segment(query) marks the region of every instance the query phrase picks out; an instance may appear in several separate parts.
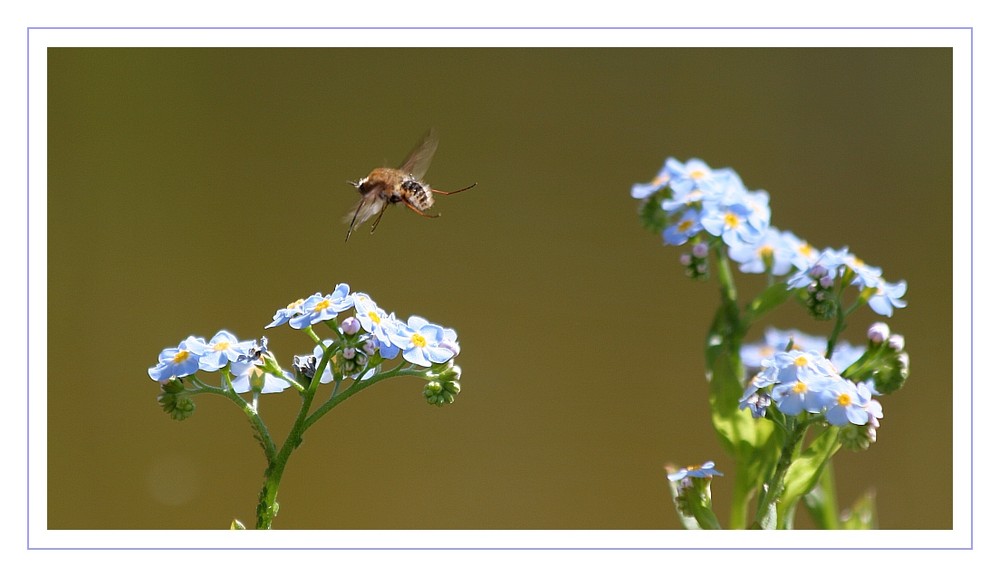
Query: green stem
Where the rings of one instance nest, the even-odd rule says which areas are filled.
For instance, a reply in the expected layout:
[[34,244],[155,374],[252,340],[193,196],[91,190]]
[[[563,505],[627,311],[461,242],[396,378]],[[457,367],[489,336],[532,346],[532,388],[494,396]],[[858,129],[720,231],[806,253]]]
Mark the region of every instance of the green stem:
[[846,325],[844,312],[839,302],[836,307],[836,311],[834,327],[829,338],[825,357],[830,358],[836,345],[837,339],[846,326]]
[[347,399],[378,382],[396,376],[411,376],[426,377],[426,369],[416,369],[408,367],[404,368],[406,362],[390,370],[379,373],[365,380],[355,383],[346,390],[332,397],[322,405],[312,414],[306,419],[303,425],[303,431],[311,426],[324,415],[336,406]]
[[732,501],[730,509],[729,527],[733,529],[742,528],[746,526],[747,510],[754,492],[747,481],[748,478],[747,467],[739,462],[736,472],[736,478],[732,494]]
[[715,247],[717,266],[720,283],[721,293],[722,299],[725,305],[730,326],[734,333],[738,332],[741,324],[739,307],[737,300],[737,291],[733,275],[723,245],[720,244]]
[[776,504],[784,491],[784,479],[793,461],[795,455],[799,450],[810,423],[806,421],[796,421],[787,436],[777,464],[769,482],[765,493],[759,504],[755,520],[755,526],[760,526],[761,522],[771,506]]
[[826,354],[827,359],[831,357],[840,333],[846,328],[846,318],[858,308],[863,303],[860,299],[855,301],[852,305],[845,310],[842,303],[842,296],[846,284],[843,278],[836,294],[836,308],[835,323],[829,339]]
[[248,419],[255,433],[255,437],[260,443],[266,458],[269,462],[273,459],[277,450],[273,441],[265,424],[256,410],[248,403],[228,386],[226,390],[221,390],[215,387],[207,386],[190,393],[191,395],[205,393],[222,396],[230,400],[238,406],[244,413]]
[[[328,346],[325,350],[317,366],[316,372],[308,386],[301,395],[302,399],[300,409],[289,433],[279,452],[270,459],[266,470],[264,483],[259,496],[256,528],[261,529],[270,529],[274,518],[278,514],[277,494],[281,479],[289,458],[293,451],[302,443],[302,435],[307,427],[305,423],[313,400],[326,367],[337,350],[335,346]],[[315,339],[315,332],[308,331]]]

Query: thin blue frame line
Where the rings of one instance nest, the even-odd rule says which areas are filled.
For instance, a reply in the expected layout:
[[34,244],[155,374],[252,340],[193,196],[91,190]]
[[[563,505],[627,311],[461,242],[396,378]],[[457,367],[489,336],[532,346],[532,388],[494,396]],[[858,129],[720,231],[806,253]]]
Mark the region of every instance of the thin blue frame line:
[[103,27],[42,26],[28,28],[39,30],[968,30],[972,27],[933,26],[917,27],[767,27],[715,27],[703,26],[681,27],[657,27],[653,26],[621,27],[586,26],[574,27],[525,27],[509,26],[505,27],[473,26],[466,27],[458,26],[354,26],[332,27],[271,27],[265,26],[233,27],[185,27],[181,26],[169,27],[137,26]]
[[357,547],[335,548],[307,547],[262,547],[258,548],[222,547],[183,548],[177,547],[154,548],[150,547],[105,547],[85,548],[81,547],[53,548],[44,547],[34,550],[123,551],[149,550],[158,551],[187,551],[191,550],[208,551],[269,551],[276,550],[299,551],[794,551],[807,550],[840,551],[952,551],[972,550],[968,548],[952,548],[944,547],[922,548],[891,547],[871,548],[850,548],[846,547],[814,548],[772,547],[768,548],[754,547],[727,548],[723,547],[688,548],[649,548],[633,547],[613,548],[609,547],[589,548],[555,547],[524,548],[512,547],[432,547],[428,548],[412,547]]
[[[974,124],[972,120],[974,116],[974,51],[973,30],[969,27],[970,43],[970,165],[970,225],[969,229],[970,251],[970,371],[974,365],[974,349],[971,345],[974,339],[974,287],[974,194]],[[974,370],[970,375],[970,396],[969,417],[970,447],[969,445],[970,465],[969,485],[970,495],[970,550],[973,546],[974,538],[974,453],[973,449],[974,439],[974,375]]]
[[25,504],[26,522],[26,548],[30,551],[30,492],[30,362],[30,237],[30,96],[30,38],[31,28],[28,27],[26,37],[26,276],[25,283],[26,291],[25,299],[26,305],[26,374],[26,384],[26,500]]

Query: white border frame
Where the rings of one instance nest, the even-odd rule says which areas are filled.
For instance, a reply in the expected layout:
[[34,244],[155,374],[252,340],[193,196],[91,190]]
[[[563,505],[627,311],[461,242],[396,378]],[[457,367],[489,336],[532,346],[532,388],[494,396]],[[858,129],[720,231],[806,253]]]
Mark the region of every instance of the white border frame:
[[[441,28],[393,29],[392,34],[372,34],[372,28],[31,28],[27,30],[28,70],[28,176],[29,308],[28,469],[28,549],[244,549],[434,549],[447,542],[450,549],[834,549],[966,549],[972,547],[972,365],[962,362],[972,350],[972,240],[970,230],[972,215],[972,28]],[[889,531],[855,532],[783,531],[780,540],[765,532],[704,532],[675,530],[525,531],[89,531],[47,530],[46,344],[47,340],[46,178],[47,160],[46,51],[47,47],[136,47],[348,47],[386,46],[401,47],[573,47],[577,46],[678,47],[949,47],[953,49],[954,327],[953,450],[953,530],[932,531]]]

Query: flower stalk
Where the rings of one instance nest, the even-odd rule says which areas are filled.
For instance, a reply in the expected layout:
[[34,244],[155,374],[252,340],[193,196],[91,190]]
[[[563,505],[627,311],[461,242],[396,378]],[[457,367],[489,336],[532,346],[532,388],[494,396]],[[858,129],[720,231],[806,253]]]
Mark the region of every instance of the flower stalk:
[[[228,331],[221,331],[209,341],[192,335],[174,347],[162,350],[157,365],[149,369],[149,377],[162,383],[159,402],[165,411],[177,420],[187,419],[195,410],[193,396],[211,394],[226,397],[245,414],[261,447],[267,464],[256,510],[256,529],[271,529],[279,510],[278,491],[290,458],[303,441],[305,432],[342,402],[377,383],[395,377],[415,377],[447,387],[447,397],[438,396],[427,401],[438,406],[453,403],[460,387],[457,381],[462,371],[452,363],[460,351],[456,332],[413,315],[405,322],[382,310],[365,293],[351,293],[347,284],[339,284],[330,294],[317,293],[310,297],[298,300],[277,311],[267,329],[286,324],[304,333],[313,343],[312,354],[293,356],[293,372],[284,370],[267,347],[266,336],[257,341],[240,341]],[[287,436],[279,447],[274,441],[259,411],[260,395],[288,390],[298,391],[302,403]],[[321,389],[331,384],[329,398],[314,409],[315,400]],[[218,372],[221,380],[218,386],[206,383],[200,374]],[[322,338],[313,327],[324,327],[332,333],[332,338]],[[403,359],[394,368],[385,368],[383,364],[399,357]],[[229,525],[234,529],[243,529],[246,525],[234,518]],[[353,308],[356,316],[337,317]],[[240,395],[249,393],[253,399],[249,402]]]
[[[883,279],[881,269],[866,264],[845,248],[818,250],[794,234],[771,226],[770,194],[748,190],[733,169],[714,169],[698,158],[683,162],[670,157],[652,181],[632,186],[632,197],[641,201],[640,216],[643,226],[660,234],[665,244],[679,246],[692,243],[691,252],[680,256],[685,275],[696,281],[708,280],[708,260],[715,259],[721,302],[706,338],[705,352],[712,422],[724,450],[734,459],[736,469],[729,523],[732,528],[745,528],[749,508],[753,507],[750,528],[790,528],[796,504],[803,499],[823,528],[832,528],[838,516],[829,509],[835,498],[822,494],[834,486],[830,461],[841,446],[863,451],[874,440],[883,409],[876,397],[900,389],[910,370],[901,335],[889,335],[887,326],[880,326],[866,349],[841,340],[849,317],[866,304],[874,313],[888,317],[905,305],[906,281],[891,283]],[[745,344],[745,338],[768,313],[787,302],[798,302],[814,320],[832,322],[827,337],[816,337],[793,330],[766,328],[764,342]],[[673,493],[685,528],[712,526],[704,506],[711,503],[704,493]],[[765,287],[741,310],[732,265],[743,273],[764,275]],[[845,309],[844,296],[852,286],[859,292],[856,300]],[[875,519],[868,509],[854,519]]]

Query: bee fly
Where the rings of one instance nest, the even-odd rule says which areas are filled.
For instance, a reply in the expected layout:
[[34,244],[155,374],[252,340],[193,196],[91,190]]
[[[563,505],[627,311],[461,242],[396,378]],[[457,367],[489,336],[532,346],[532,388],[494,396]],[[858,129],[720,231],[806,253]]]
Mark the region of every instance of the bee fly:
[[476,183],[461,189],[449,192],[433,189],[421,180],[426,172],[437,147],[438,141],[436,133],[431,129],[411,152],[399,168],[376,168],[367,176],[357,181],[348,181],[362,196],[353,212],[346,215],[345,222],[350,221],[350,226],[344,242],[348,240],[356,224],[360,225],[373,216],[377,216],[370,232],[374,232],[388,206],[402,202],[407,208],[424,217],[435,218],[441,215],[425,213],[434,203],[433,193],[448,195],[471,189]]

